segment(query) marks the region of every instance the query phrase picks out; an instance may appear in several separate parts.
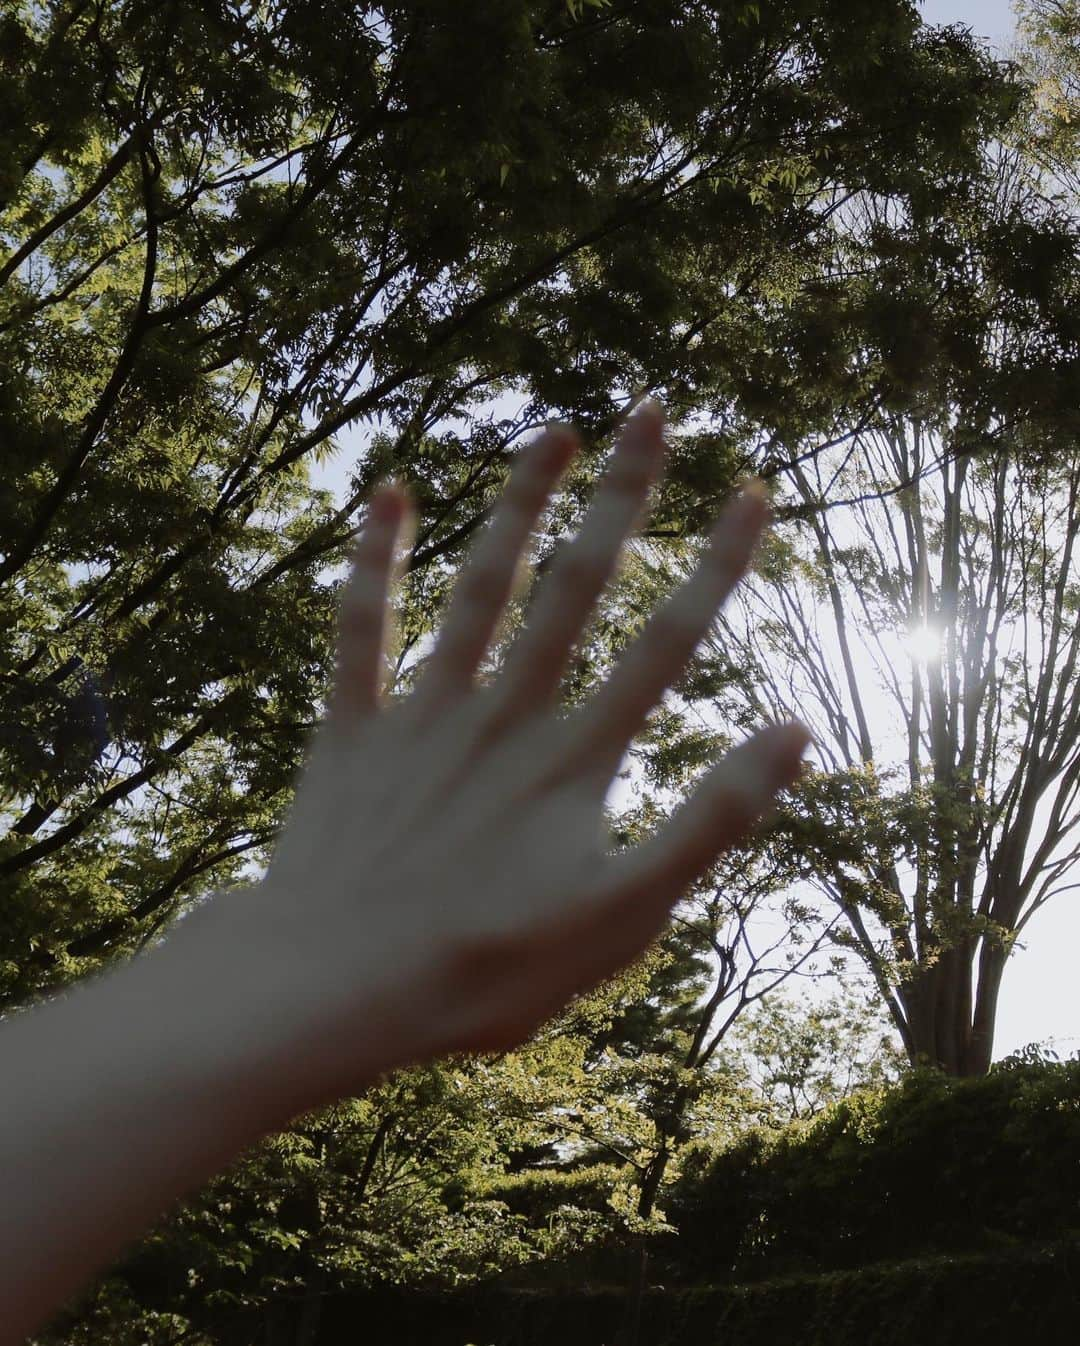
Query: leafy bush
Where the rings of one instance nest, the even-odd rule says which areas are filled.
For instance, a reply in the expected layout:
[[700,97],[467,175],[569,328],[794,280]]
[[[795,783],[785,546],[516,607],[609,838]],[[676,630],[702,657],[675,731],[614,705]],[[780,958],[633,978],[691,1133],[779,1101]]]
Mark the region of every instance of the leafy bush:
[[[653,1290],[646,1295],[640,1320],[639,1346],[714,1346],[718,1342],[735,1342],[743,1346],[912,1346],[953,1346],[957,1342],[977,1341],[982,1346],[1015,1346],[1016,1341],[1072,1342],[1080,1315],[1080,1285],[1074,1273],[1080,1242],[1018,1252],[947,1257],[740,1286]],[[361,1338],[367,1346],[550,1346],[607,1346],[620,1339],[626,1296],[621,1291],[551,1293],[475,1289],[438,1300],[427,1296],[345,1298],[328,1306],[320,1341],[323,1346],[351,1346]]]
[[957,1081],[930,1071],[914,1071],[892,1088],[859,1092],[811,1120],[774,1133],[758,1128],[719,1154],[699,1145],[688,1155],[668,1201],[669,1218],[681,1235],[664,1243],[665,1275],[684,1281],[747,1280],[780,1274],[813,1273],[946,1253],[985,1251],[1038,1243],[1080,1229],[1080,1059],[1061,1064],[1014,1057],[983,1078]]

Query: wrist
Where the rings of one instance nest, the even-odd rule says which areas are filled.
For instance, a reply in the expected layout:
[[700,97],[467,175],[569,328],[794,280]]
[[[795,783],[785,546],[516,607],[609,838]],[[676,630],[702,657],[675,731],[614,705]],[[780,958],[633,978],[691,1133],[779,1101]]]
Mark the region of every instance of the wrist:
[[342,999],[343,973],[331,966],[322,941],[295,928],[294,914],[302,915],[302,900],[291,894],[283,900],[263,884],[223,891],[183,920],[153,956],[158,964],[152,976],[172,1005],[182,1005],[181,1049],[197,1054],[203,1072],[231,1091],[242,1090],[256,1127],[265,1132],[285,1126],[293,1117],[363,1090],[383,1074],[408,1062],[408,1035],[390,996],[380,993],[376,974],[365,974],[357,957],[347,993],[348,1015],[334,1002]]

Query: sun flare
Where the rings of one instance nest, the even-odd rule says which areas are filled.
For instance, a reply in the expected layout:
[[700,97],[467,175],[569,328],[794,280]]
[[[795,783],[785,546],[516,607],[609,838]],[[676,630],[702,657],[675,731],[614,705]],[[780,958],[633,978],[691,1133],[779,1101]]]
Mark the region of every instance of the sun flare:
[[904,640],[904,647],[912,659],[919,663],[933,662],[941,657],[943,643],[943,633],[938,629],[928,624],[923,624],[909,629]]

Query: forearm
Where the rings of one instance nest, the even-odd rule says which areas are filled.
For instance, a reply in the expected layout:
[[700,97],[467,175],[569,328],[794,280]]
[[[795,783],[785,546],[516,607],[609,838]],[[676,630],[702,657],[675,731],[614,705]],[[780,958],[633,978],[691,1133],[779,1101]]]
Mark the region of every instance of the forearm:
[[172,1204],[195,1191],[263,1135],[289,1120],[291,1101],[275,1094],[268,1073],[272,1042],[223,947],[200,911],[183,921],[164,946],[73,989],[55,1001],[16,1014],[0,1025],[0,1346],[22,1346],[27,1334],[42,1327],[167,1213]]

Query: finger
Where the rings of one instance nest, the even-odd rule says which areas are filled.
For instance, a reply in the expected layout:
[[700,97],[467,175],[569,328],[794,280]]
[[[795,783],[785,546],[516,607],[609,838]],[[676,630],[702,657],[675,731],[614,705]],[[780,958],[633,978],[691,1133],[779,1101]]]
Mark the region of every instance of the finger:
[[426,712],[469,690],[513,588],[521,555],[557,481],[579,445],[576,433],[568,426],[553,426],[528,448],[515,466],[505,493],[495,511],[490,525],[475,547],[467,565],[458,580],[434,650],[418,680],[414,695]]
[[352,568],[343,592],[338,621],[337,668],[330,706],[330,717],[348,722],[372,714],[378,708],[380,692],[388,676],[384,668],[384,653],[393,618],[388,600],[393,587],[395,546],[404,529],[407,539],[415,530],[415,512],[406,491],[390,484],[381,487],[370,502],[365,524],[355,551]]
[[651,711],[678,676],[715,619],[717,611],[745,573],[768,517],[769,508],[764,486],[754,481],[721,513],[712,532],[710,548],[692,578],[664,603],[651,617],[638,641],[627,651],[611,676],[580,714],[581,729],[570,761],[559,768],[572,771],[584,765],[603,773],[609,765],[613,772]]
[[611,857],[595,903],[591,902],[582,939],[593,939],[620,951],[644,937],[646,942],[657,934],[675,904],[724,851],[742,840],[774,805],[777,793],[799,779],[803,755],[813,739],[808,729],[797,721],[766,728],[727,754],[657,834],[637,847]]
[[622,544],[640,516],[651,484],[661,472],[664,457],[663,414],[657,403],[647,402],[625,426],[611,467],[577,537],[555,555],[550,572],[541,585],[527,625],[508,655],[499,683],[497,710],[491,718],[501,726],[551,703],[558,689],[562,674],[591,610],[615,569]]

